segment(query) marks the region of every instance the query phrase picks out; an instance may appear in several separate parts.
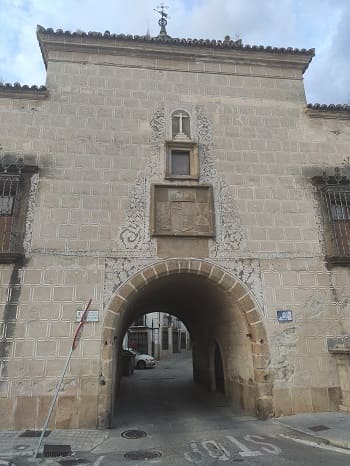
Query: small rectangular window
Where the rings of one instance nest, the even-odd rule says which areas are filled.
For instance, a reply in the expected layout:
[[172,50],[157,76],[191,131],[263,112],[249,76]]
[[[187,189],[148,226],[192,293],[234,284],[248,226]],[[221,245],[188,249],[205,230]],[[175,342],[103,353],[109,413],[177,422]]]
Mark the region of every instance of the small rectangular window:
[[176,141],[168,141],[166,144],[166,172],[165,177],[171,179],[187,179],[198,180],[199,176],[199,171],[198,148],[196,144],[192,142]]
[[172,150],[171,153],[171,174],[174,175],[190,175],[190,152],[188,151]]

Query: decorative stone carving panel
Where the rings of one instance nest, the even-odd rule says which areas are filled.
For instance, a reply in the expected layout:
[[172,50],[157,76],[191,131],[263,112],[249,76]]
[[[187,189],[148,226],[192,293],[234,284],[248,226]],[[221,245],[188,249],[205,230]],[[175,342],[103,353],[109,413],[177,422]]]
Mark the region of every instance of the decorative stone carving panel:
[[212,191],[209,186],[155,185],[152,188],[152,233],[156,236],[174,236],[209,237],[214,235],[214,225],[213,210]]
[[222,177],[218,175],[215,162],[211,156],[210,152],[212,145],[212,126],[207,116],[202,108],[197,106],[197,116],[199,147],[200,182],[205,183],[211,183],[213,186],[215,211],[216,225],[216,239],[210,242],[210,257],[219,257],[223,258],[232,256],[238,249],[243,249],[245,240],[237,208],[235,205],[231,191]]

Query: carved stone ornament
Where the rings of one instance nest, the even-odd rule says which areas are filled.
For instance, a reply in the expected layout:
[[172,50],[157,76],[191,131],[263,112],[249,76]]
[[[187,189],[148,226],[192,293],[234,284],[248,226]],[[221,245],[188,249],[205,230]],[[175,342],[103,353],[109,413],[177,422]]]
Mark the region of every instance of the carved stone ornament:
[[213,260],[210,260],[210,262],[221,267],[233,276],[238,278],[247,286],[254,296],[257,303],[264,317],[267,317],[264,307],[264,301],[262,285],[260,264],[258,259],[234,259],[226,260],[217,259]]
[[[243,248],[245,239],[237,209],[235,205],[231,191],[222,177],[218,175],[215,163],[210,154],[210,150],[212,146],[212,126],[202,107],[196,106],[196,128],[198,141],[200,172],[199,184],[209,184],[213,185],[216,235],[215,239],[209,241],[210,258],[223,258],[234,256],[237,251]],[[121,248],[149,257],[156,255],[156,240],[150,237],[150,188],[152,183],[162,181],[165,173],[161,173],[161,149],[166,139],[166,134],[164,107],[162,106],[155,113],[150,123],[152,128],[151,143],[151,156],[142,172],[138,177],[134,186],[129,192],[129,206],[126,214],[127,218],[119,233],[119,240]]]
[[141,271],[145,267],[157,262],[153,259],[127,258],[110,259],[105,260],[104,299],[104,306],[108,303],[115,291],[126,281],[135,274]]
[[34,219],[34,212],[35,204],[37,196],[39,184],[39,174],[34,174],[30,180],[30,187],[28,195],[28,202],[26,215],[25,222],[25,230],[23,244],[24,251],[26,259],[30,257],[32,249],[32,231]]
[[119,238],[122,248],[137,251],[144,255],[156,255],[156,247],[155,240],[151,238],[149,221],[150,215],[150,186],[153,179],[158,181],[161,177],[160,168],[160,148],[165,139],[165,125],[164,110],[162,106],[155,113],[150,123],[152,128],[151,143],[151,156],[142,172],[138,177],[134,186],[129,193],[129,206],[127,212],[127,220],[120,230]]
[[224,179],[218,175],[215,163],[210,154],[210,150],[212,145],[212,126],[202,108],[198,105],[197,110],[197,116],[199,147],[200,182],[205,183],[211,183],[213,186],[216,223],[216,236],[215,240],[210,241],[209,252],[210,250],[210,257],[219,257],[223,258],[231,256],[238,250],[243,248],[245,239],[240,220],[237,208],[235,205],[232,194]]
[[[113,258],[106,259],[105,266],[104,304],[106,305],[118,288],[135,274],[143,270],[145,267],[159,263],[158,259],[146,258]],[[256,302],[260,309],[264,318],[267,317],[264,307],[264,305],[261,276],[259,261],[255,259],[247,259],[229,260],[227,261],[215,259],[207,261],[222,268],[230,274],[240,279],[249,289],[254,297]]]

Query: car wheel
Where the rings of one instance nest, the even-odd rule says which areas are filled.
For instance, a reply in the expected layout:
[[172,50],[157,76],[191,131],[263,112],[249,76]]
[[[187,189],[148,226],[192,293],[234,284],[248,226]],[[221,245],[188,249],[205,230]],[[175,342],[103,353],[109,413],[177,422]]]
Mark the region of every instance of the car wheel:
[[146,367],[146,363],[143,361],[139,361],[137,364],[137,368],[140,369],[145,369]]

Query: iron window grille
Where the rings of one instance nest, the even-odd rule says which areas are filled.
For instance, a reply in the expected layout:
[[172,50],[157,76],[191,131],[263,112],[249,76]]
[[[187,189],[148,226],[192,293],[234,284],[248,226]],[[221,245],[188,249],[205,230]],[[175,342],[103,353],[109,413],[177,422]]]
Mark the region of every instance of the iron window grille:
[[23,236],[18,227],[19,204],[20,188],[22,178],[20,174],[1,173],[0,176],[0,253],[16,253],[20,252]]
[[343,176],[340,169],[336,167],[334,175],[329,176],[324,172],[322,177],[314,177],[313,181],[317,186],[319,190],[321,198],[321,205],[323,214],[326,254],[329,263],[340,264],[350,264],[350,181],[347,176]]

